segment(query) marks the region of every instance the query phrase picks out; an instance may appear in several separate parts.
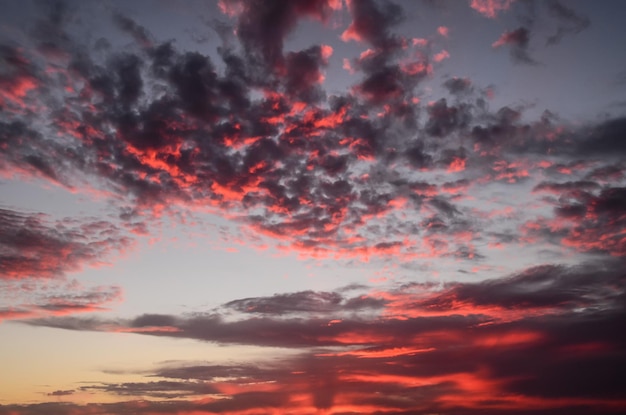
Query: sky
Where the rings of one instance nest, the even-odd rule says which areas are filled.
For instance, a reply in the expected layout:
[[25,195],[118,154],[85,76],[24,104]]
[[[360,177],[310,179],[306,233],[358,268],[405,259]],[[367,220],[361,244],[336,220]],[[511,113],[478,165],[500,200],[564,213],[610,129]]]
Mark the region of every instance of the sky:
[[0,415],[399,414],[622,414],[626,412],[626,123],[626,5],[623,1],[531,0],[209,0],[63,1],[5,0],[0,7]]

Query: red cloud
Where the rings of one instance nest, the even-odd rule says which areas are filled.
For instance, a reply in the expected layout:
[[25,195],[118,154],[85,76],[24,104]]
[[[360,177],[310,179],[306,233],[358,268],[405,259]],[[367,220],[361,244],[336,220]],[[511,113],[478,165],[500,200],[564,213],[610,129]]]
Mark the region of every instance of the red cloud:
[[[243,319],[224,321],[218,314],[181,316],[145,315],[127,321],[66,318],[36,320],[29,323],[76,330],[126,331],[144,335],[191,338],[227,344],[244,344],[298,348],[300,352],[280,359],[221,364],[172,364],[153,371],[145,382],[81,384],[80,391],[97,391],[113,397],[143,398],[147,414],[160,407],[160,399],[178,398],[176,406],[169,406],[172,413],[192,413],[199,410],[245,414],[252,410],[303,413],[324,410],[332,412],[351,410],[366,414],[394,411],[404,413],[431,411],[446,414],[508,413],[523,408],[526,413],[583,413],[591,408],[600,413],[619,413],[624,404],[617,381],[626,363],[617,351],[623,342],[619,335],[623,314],[622,302],[624,280],[620,260],[598,267],[597,263],[572,268],[549,265],[527,269],[507,277],[475,283],[461,282],[439,286],[435,284],[407,284],[389,291],[350,297],[337,293],[303,292],[238,300],[224,305],[229,312],[238,311]],[[120,411],[127,402],[117,407],[107,407],[107,411]],[[10,409],[16,413],[30,408],[14,406]],[[329,316],[342,316],[329,324]],[[263,317],[248,318],[253,313]],[[374,302],[376,295],[384,300]]]
[[115,252],[122,253],[131,246],[132,242],[113,224],[103,221],[81,223],[70,219],[51,221],[44,215],[25,214],[0,208],[0,232],[3,236],[0,242],[2,249],[0,256],[0,279],[47,278],[61,277],[69,272],[75,272],[85,266],[98,266],[106,264],[106,258]]
[[15,298],[19,298],[22,302],[0,310],[0,320],[18,320],[49,317],[54,316],[64,316],[83,313],[108,311],[107,306],[111,304],[122,300],[122,291],[118,286],[84,288],[75,282],[67,284],[59,283],[42,286],[34,284],[27,290],[18,285],[5,284],[6,295],[10,295],[14,298],[7,301],[11,303],[16,303]]
[[495,18],[499,12],[504,11],[509,9],[514,0],[470,0],[470,7],[487,17],[491,18]]
[[529,38],[527,29],[523,28],[518,28],[517,30],[504,32],[499,39],[495,41],[491,46],[495,48],[505,45],[509,45],[524,46],[528,44]]

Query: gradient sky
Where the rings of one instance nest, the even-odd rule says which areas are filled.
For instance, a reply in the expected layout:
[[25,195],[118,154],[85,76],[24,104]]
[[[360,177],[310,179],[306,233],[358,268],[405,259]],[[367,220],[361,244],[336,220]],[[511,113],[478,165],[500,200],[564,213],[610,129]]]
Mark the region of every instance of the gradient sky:
[[626,412],[626,137],[626,3],[622,1],[510,0],[387,0],[53,1],[0,1],[0,415],[211,414],[617,414]]

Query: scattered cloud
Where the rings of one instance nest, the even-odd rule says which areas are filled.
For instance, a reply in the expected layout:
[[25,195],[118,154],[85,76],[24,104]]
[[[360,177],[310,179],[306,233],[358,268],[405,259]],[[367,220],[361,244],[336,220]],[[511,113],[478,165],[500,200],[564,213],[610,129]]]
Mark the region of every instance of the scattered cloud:
[[[109,11],[108,22],[126,44],[122,52],[107,39],[77,38],[69,29],[80,7],[58,2],[42,5],[19,41],[0,44],[0,178],[28,182],[107,201],[107,219],[82,216],[60,218],[4,206],[0,211],[0,318],[35,327],[114,333],[257,347],[266,357],[247,361],[170,363],[134,374],[133,381],[88,382],[51,388],[46,399],[79,402],[79,394],[106,396],[109,403],[80,404],[67,402],[0,405],[0,414],[102,414],[293,413],[494,414],[509,413],[552,414],[621,413],[625,405],[621,377],[626,369],[624,323],[626,232],[626,118],[619,116],[570,123],[548,108],[538,116],[530,104],[493,100],[494,85],[484,86],[473,77],[440,72],[461,51],[447,44],[462,33],[440,25],[431,38],[405,37],[400,29],[410,14],[392,1],[359,0],[253,1],[219,0],[220,20],[212,23],[223,41],[213,54],[188,49],[174,40],[164,41],[121,11]],[[354,285],[333,291],[306,289],[233,299],[212,310],[185,314],[146,312],[132,317],[101,314],[123,298],[120,285],[92,285],[73,279],[80,271],[106,265],[123,255],[165,215],[180,224],[187,212],[211,213],[236,223],[248,242],[326,264],[332,259],[346,265],[376,261],[402,273],[397,279],[379,272],[376,286]],[[532,56],[544,22],[532,13],[517,29],[504,32],[490,47],[508,49],[515,63],[539,65]],[[566,38],[592,26],[589,18],[556,0],[536,6],[550,26],[547,43],[556,47]],[[337,37],[337,44],[314,38],[295,48],[292,35],[304,24],[318,24]],[[471,0],[469,7],[492,20],[522,2]],[[352,83],[341,91],[326,87],[336,59]],[[428,81],[442,82],[439,97]]]

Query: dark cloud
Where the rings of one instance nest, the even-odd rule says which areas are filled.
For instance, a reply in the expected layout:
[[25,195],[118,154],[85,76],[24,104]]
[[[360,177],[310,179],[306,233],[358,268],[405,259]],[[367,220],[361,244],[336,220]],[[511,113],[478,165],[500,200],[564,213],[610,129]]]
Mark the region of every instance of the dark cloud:
[[[1,170],[7,174],[22,174],[50,181],[72,190],[88,185],[115,195],[127,210],[137,212],[125,225],[136,234],[148,234],[149,212],[174,206],[210,206],[229,214],[237,213],[250,227],[302,251],[341,255],[416,254],[409,245],[381,248],[376,229],[386,228],[388,244],[419,233],[423,217],[408,223],[381,218],[406,201],[417,207],[440,191],[462,195],[468,186],[442,177],[425,184],[412,175],[440,169],[453,173],[483,169],[485,177],[504,183],[516,183],[531,179],[527,170],[505,159],[504,154],[556,154],[565,157],[564,133],[548,140],[560,127],[552,116],[533,123],[522,122],[522,109],[506,107],[493,111],[471,99],[481,92],[466,78],[451,78],[443,85],[458,101],[452,104],[443,99],[422,105],[416,88],[432,71],[430,52],[411,50],[406,40],[391,31],[404,15],[399,7],[387,2],[359,1],[350,3],[351,33],[373,48],[354,62],[360,77],[348,92],[327,97],[322,87],[323,73],[331,52],[329,46],[315,45],[285,53],[282,44],[301,19],[313,17],[325,21],[335,4],[323,1],[291,2],[228,2],[221,4],[236,22],[237,36],[219,49],[217,57],[181,50],[172,42],[146,44],[150,34],[135,22],[118,13],[112,17],[120,30],[130,33],[142,47],[119,54],[103,48],[100,58],[86,52],[86,46],[66,35],[55,18],[45,18],[68,59],[56,61],[58,76],[52,77],[40,66],[42,57],[36,52],[5,48],[6,85],[25,85],[11,94],[12,117],[0,117]],[[570,132],[579,139],[581,149],[594,133],[599,143],[589,155],[613,143],[619,127],[608,122],[602,131],[597,127]],[[37,115],[24,109],[35,102],[35,94],[46,106],[46,128],[35,122]],[[525,49],[528,34],[513,32],[507,40]],[[452,256],[462,247],[440,228]],[[457,200],[438,197],[431,207],[447,199],[447,212],[458,211]],[[36,42],[44,35],[36,31],[32,36]],[[461,145],[467,139],[474,142],[472,148]],[[359,239],[348,236],[351,230],[359,232]]]
[[[503,154],[553,154],[569,157],[562,142],[566,133],[547,140],[560,128],[552,116],[535,123],[522,123],[522,110],[504,107],[494,112],[465,100],[451,104],[444,99],[422,106],[412,90],[428,74],[427,58],[420,58],[421,69],[413,73],[401,64],[403,50],[394,46],[397,39],[390,31],[397,17],[386,5],[361,5],[353,7],[382,7],[387,26],[366,31],[377,49],[358,66],[363,75],[350,93],[326,97],[320,85],[329,49],[319,45],[281,55],[281,65],[262,81],[272,85],[271,93],[262,88],[254,98],[250,91],[258,87],[252,58],[229,47],[220,49],[222,68],[204,53],[180,51],[170,42],[122,54],[111,54],[101,62],[82,52],[79,46],[65,45],[71,55],[67,69],[74,91],[65,97],[66,107],[52,105],[50,126],[43,130],[31,122],[33,114],[0,120],[3,171],[18,171],[71,188],[81,187],[87,179],[121,198],[128,209],[141,213],[159,206],[209,204],[231,214],[235,210],[253,228],[307,252],[382,254],[396,252],[411,254],[409,246],[380,249],[373,225],[366,230],[363,215],[379,215],[408,198],[415,207],[439,191],[463,193],[467,185],[452,187],[448,178],[418,186],[414,178],[399,178],[399,173],[385,172],[385,167],[404,162],[415,171],[446,170],[451,173],[486,168],[490,178],[509,184],[531,179],[527,170],[511,162],[503,163]],[[59,79],[39,79],[41,72],[27,57],[6,52],[15,69],[6,74],[9,81],[26,73],[38,81],[31,90],[44,95],[52,88],[60,88]],[[616,142],[618,121],[602,126],[571,131],[583,150],[592,136],[599,144],[588,156]],[[386,225],[390,243],[418,233],[424,217],[411,223]],[[312,15],[323,16],[327,6],[300,9],[284,4],[286,22]],[[477,93],[467,79],[451,79],[444,85],[453,94],[472,97]],[[127,228],[143,235],[149,232],[145,224],[132,219]],[[258,25],[248,14],[245,8],[238,17],[242,24]],[[453,234],[445,234],[451,255],[461,249],[452,239]],[[344,229],[361,229],[360,238],[351,241]],[[471,149],[459,145],[467,137],[475,143]],[[447,200],[449,212],[457,210],[456,200]],[[371,163],[371,171],[364,175],[363,163]],[[160,91],[157,96],[147,92],[153,87]],[[420,112],[426,114],[425,122],[420,122]]]
[[458,95],[462,95],[467,93],[471,91],[472,87],[472,83],[470,79],[466,78],[459,78],[455,77],[447,80],[442,85],[452,94]]
[[276,315],[304,313],[336,313],[348,310],[358,311],[362,309],[372,308],[373,309],[381,308],[384,304],[381,300],[364,296],[349,298],[345,298],[341,294],[334,292],[324,292],[305,291],[301,292],[286,294],[277,294],[271,297],[250,298],[232,301],[223,305],[227,308],[231,308],[240,312],[247,313],[254,313],[270,315]]
[[266,73],[280,68],[284,66],[283,43],[287,36],[296,26],[299,20],[305,17],[312,17],[322,20],[326,19],[331,10],[328,0],[307,0],[299,2],[293,2],[282,0],[263,1],[257,0],[244,2],[237,0],[227,0],[222,3],[237,16],[237,35],[243,46],[248,57]]
[[87,386],[83,386],[78,389],[82,392],[94,392],[105,393],[120,396],[145,397],[161,399],[167,399],[191,397],[191,396],[215,394],[219,393],[219,388],[207,383],[194,381],[155,381],[146,383],[134,382],[130,382],[115,384],[107,384]]
[[102,263],[104,259],[112,254],[121,252],[130,246],[131,240],[113,224],[105,221],[81,222],[71,219],[52,221],[43,214],[26,214],[6,209],[0,209],[0,278],[5,279],[40,278],[56,278],[90,265],[93,266]]
[[41,8],[41,17],[35,21],[32,30],[32,34],[35,40],[35,47],[43,54],[50,57],[58,57],[63,56],[67,53],[67,49],[72,43],[70,36],[66,31],[66,27],[71,23],[75,22],[78,17],[78,8],[76,4],[69,4],[62,0],[54,0],[49,2],[38,2],[37,6]]
[[[160,399],[210,394],[216,398],[202,403],[185,403],[196,410],[214,411],[259,408],[289,408],[292,396],[309,396],[311,408],[324,409],[347,402],[362,413],[374,413],[382,409],[405,413],[436,410],[440,413],[483,413],[497,410],[515,413],[521,402],[535,403],[524,412],[542,414],[548,405],[555,414],[582,413],[592,407],[605,413],[621,413],[621,373],[626,367],[623,351],[626,340],[620,329],[625,318],[623,261],[618,259],[575,266],[547,265],[530,268],[510,276],[475,283],[465,282],[450,283],[440,287],[434,284],[407,284],[382,293],[382,314],[363,322],[346,307],[336,310],[339,295],[305,292],[239,300],[225,304],[223,311],[234,308],[246,312],[261,312],[273,317],[248,319],[228,322],[216,316],[144,316],[128,321],[64,318],[29,321],[30,324],[85,330],[113,330],[138,328],[137,333],[195,338],[225,343],[241,343],[300,348],[300,353],[255,363],[201,364],[169,364],[149,374],[162,380],[114,384],[97,384],[81,386],[82,391],[99,391],[116,396],[150,397]],[[315,318],[320,309],[335,308],[335,320]],[[163,329],[172,325],[180,331]],[[370,310],[367,306],[355,310]]]
[[132,36],[135,41],[139,44],[145,48],[153,47],[152,46],[153,43],[151,34],[143,27],[135,22],[134,20],[120,13],[113,13],[113,19],[114,23],[122,30]]
[[594,306],[601,309],[608,308],[619,308],[619,302],[623,293],[615,293],[610,287],[621,284],[626,276],[618,271],[614,266],[599,268],[595,265],[566,268],[561,266],[542,266],[528,269],[521,273],[507,278],[486,281],[474,284],[468,283],[451,286],[442,296],[433,298],[427,308],[438,307],[448,307],[454,304],[468,303],[475,306],[498,306],[508,309],[554,308],[558,310],[582,308]]
[[48,394],[48,396],[68,396],[74,394],[76,391],[72,389],[73,390],[57,390]]
[[5,320],[25,319],[52,316],[64,316],[72,314],[107,311],[113,303],[121,301],[122,297],[122,291],[120,287],[114,286],[106,286],[84,287],[75,280],[70,281],[58,280],[41,282],[40,280],[23,278],[19,280],[3,280],[1,283],[5,304],[0,310],[0,321]]
[[549,241],[548,234],[552,234],[560,239],[553,242],[562,244],[580,252],[597,253],[604,253],[619,257],[623,256],[626,251],[626,246],[623,235],[626,224],[624,212],[626,208],[626,189],[622,187],[607,187],[597,192],[585,191],[581,189],[569,192],[566,196],[554,201],[555,219],[540,218],[525,224],[525,229],[530,237],[544,237]]
[[626,118],[617,118],[606,121],[592,128],[588,135],[584,136],[579,145],[578,151],[582,154],[601,156],[621,155],[626,154],[626,140],[623,138],[626,131]]
[[592,171],[588,174],[588,178],[592,180],[596,180],[602,182],[617,182],[625,177],[625,167],[619,164],[609,165],[597,168]]
[[320,84],[323,78],[321,71],[321,67],[326,65],[321,46],[315,46],[306,50],[298,52],[290,52],[286,57],[286,76],[285,85],[288,96],[295,100],[310,103],[318,103],[323,98],[323,94]]
[[538,63],[529,55],[528,50],[530,38],[530,32],[528,28],[524,27],[519,27],[518,29],[504,32],[492,45],[495,48],[507,45],[510,49],[511,56],[515,62],[533,65]]
[[[624,293],[613,288],[621,286],[624,278],[620,261],[612,260],[601,266],[595,263],[569,267],[550,265],[533,267],[511,276],[474,283],[450,283],[439,291],[427,291],[413,295],[412,286],[395,291],[383,301],[375,296],[361,296],[345,300],[340,294],[308,291],[257,298],[240,299],[224,304],[224,310],[237,310],[245,314],[254,313],[263,314],[268,317],[226,321],[218,314],[178,317],[166,315],[144,315],[128,321],[108,322],[93,319],[63,318],[31,320],[28,324],[43,325],[76,330],[114,330],[116,326],[132,329],[153,328],[154,332],[139,330],[148,334],[195,338],[227,343],[263,344],[280,340],[284,332],[283,345],[303,346],[307,344],[314,346],[323,338],[331,344],[341,338],[341,333],[358,333],[375,335],[380,339],[385,338],[403,327],[413,330],[432,330],[434,322],[453,328],[467,323],[466,318],[490,318],[480,314],[489,313],[490,307],[499,307],[491,317],[498,318],[501,310],[521,310],[533,317],[535,308],[543,314],[562,313],[584,309],[597,311],[619,309]],[[440,314],[455,309],[468,315],[460,320],[455,316],[430,319],[418,317],[406,320],[386,321],[380,326],[351,317],[334,324],[326,324],[329,319],[319,319],[318,315],[332,312],[337,317],[354,312],[369,312],[402,305],[404,313],[421,312]],[[180,330],[159,330],[159,327],[173,327]],[[381,341],[371,337],[366,343]],[[394,297],[401,299],[401,304],[390,299]],[[354,339],[359,345],[359,335]],[[285,336],[290,331],[293,336]]]
[[557,0],[552,0],[547,3],[548,11],[557,21],[555,33],[547,39],[547,44],[551,45],[558,44],[564,36],[571,34],[577,34],[588,28],[591,23],[590,19],[586,16],[579,14],[573,9],[566,6]]
[[435,137],[444,137],[455,131],[462,129],[468,126],[471,120],[471,114],[468,107],[462,104],[459,106],[448,106],[446,100],[442,98],[431,105],[427,108],[429,117],[424,130],[429,134]]
[[598,189],[601,187],[597,182],[589,181],[572,181],[568,182],[561,183],[549,182],[541,182],[532,190],[537,192],[541,191],[552,192],[556,194],[559,194],[580,191],[586,191]]
[[373,0],[357,0],[349,3],[349,8],[352,18],[352,22],[343,34],[342,38],[347,41],[352,40],[367,42],[380,49],[385,50],[398,46],[398,39],[390,33],[390,29],[402,20],[404,13],[401,7],[389,1],[385,1],[377,2]]
[[[467,78],[448,78],[442,85],[449,96],[426,103],[419,88],[440,62],[429,48],[393,32],[406,13],[389,1],[351,0],[343,40],[363,42],[368,49],[349,62],[356,82],[344,92],[326,94],[323,77],[333,49],[313,41],[299,50],[285,50],[290,35],[304,18],[327,23],[336,1],[220,1],[233,24],[216,24],[224,40],[215,55],[185,50],[174,42],[159,43],[147,30],[124,14],[113,14],[113,24],[134,42],[122,53],[115,53],[106,38],[95,41],[97,48],[65,32],[74,12],[62,3],[51,3],[25,39],[35,47],[0,46],[0,172],[6,177],[52,182],[66,189],[105,192],[117,207],[120,225],[88,219],[53,219],[40,215],[0,209],[0,271],[3,287],[25,280],[64,281],[64,275],[97,264],[130,246],[126,231],[148,235],[151,221],[177,208],[207,210],[240,220],[247,232],[272,238],[284,249],[315,257],[367,261],[376,255],[403,269],[429,269],[423,262],[448,261],[476,265],[477,275],[488,243],[509,248],[557,246],[595,261],[574,266],[546,264],[494,279],[404,285],[368,290],[306,291],[232,300],[211,312],[181,315],[145,313],[134,318],[75,317],[67,314],[102,310],[122,295],[119,287],[64,287],[36,292],[31,301],[0,308],[0,319],[19,319],[26,324],[80,331],[114,331],[233,345],[292,349],[275,360],[215,364],[192,362],[152,370],[146,381],[82,384],[74,390],[49,392],[49,396],[96,393],[132,401],[106,404],[0,405],[0,414],[296,412],[490,414],[513,413],[557,414],[620,413],[623,406],[621,374],[626,370],[624,324],[625,191],[623,186],[624,118],[572,126],[548,110],[535,120],[521,104],[491,109],[479,87]],[[529,53],[536,29],[529,23],[503,35],[492,46],[507,46],[516,62],[535,64]],[[588,26],[588,20],[556,0],[546,6],[557,22],[551,44]],[[487,211],[482,201],[500,203],[506,186],[514,186],[518,199],[534,191],[543,199],[509,211]],[[471,2],[475,9],[492,18],[512,2]]]
[[415,143],[415,145],[407,149],[405,153],[406,156],[412,166],[419,169],[427,169],[431,167],[433,162],[432,156],[425,151],[424,147],[423,142],[419,141]]
[[460,211],[453,205],[449,202],[443,198],[439,197],[434,197],[429,202],[431,206],[435,207],[435,209],[444,215],[448,217],[452,217],[460,214]]
[[[7,111],[12,113],[18,111],[24,107],[29,94],[40,82],[37,74],[32,66],[32,64],[18,47],[0,44],[0,87],[2,87],[2,92],[0,92],[0,108],[3,112]],[[6,133],[2,133],[0,137],[5,138]]]

